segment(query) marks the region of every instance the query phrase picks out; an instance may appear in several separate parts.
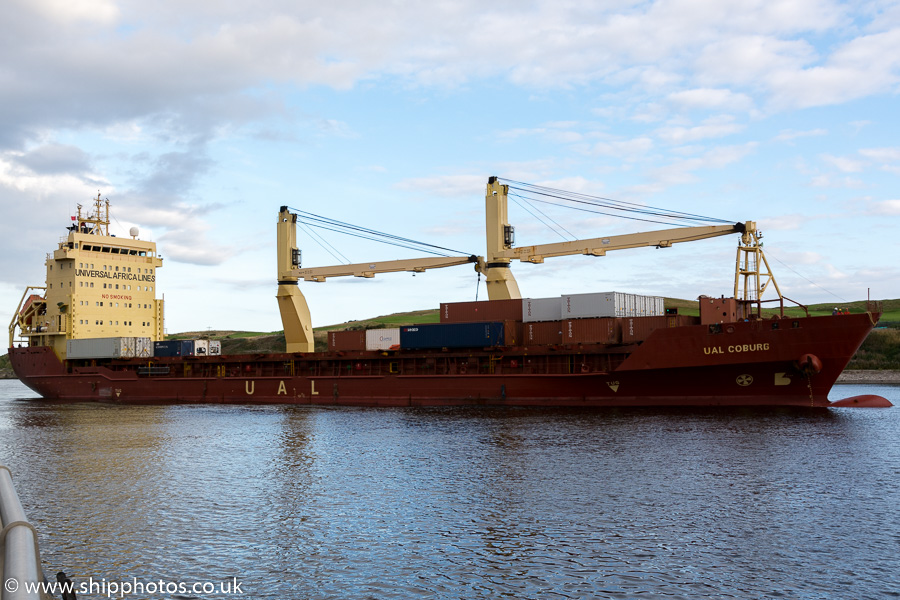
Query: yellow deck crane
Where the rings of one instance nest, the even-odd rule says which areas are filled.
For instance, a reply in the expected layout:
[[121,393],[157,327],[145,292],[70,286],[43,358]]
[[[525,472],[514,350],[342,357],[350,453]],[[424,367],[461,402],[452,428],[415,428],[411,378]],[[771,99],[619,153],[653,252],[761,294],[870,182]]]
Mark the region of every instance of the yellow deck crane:
[[379,273],[404,272],[419,273],[431,269],[475,263],[477,270],[481,258],[473,255],[467,256],[434,257],[309,268],[301,268],[300,252],[296,245],[296,226],[298,215],[290,212],[286,206],[282,206],[279,215],[277,234],[278,262],[278,289],[277,298],[284,328],[288,352],[312,352],[314,347],[311,317],[307,303],[298,285],[299,279],[316,282],[323,282],[330,277],[352,276],[370,278]]
[[684,227],[647,232],[528,246],[514,247],[514,229],[507,217],[509,185],[501,184],[499,178],[490,176],[486,191],[486,231],[487,243],[484,274],[486,278],[488,294],[491,300],[521,298],[519,288],[510,269],[511,260],[534,263],[543,263],[545,258],[574,255],[603,256],[610,251],[641,247],[667,248],[677,243],[694,241],[738,233],[741,235],[737,254],[735,278],[735,296],[739,302],[760,304],[763,292],[772,284],[781,301],[782,297],[763,253],[759,232],[754,221],[724,225]]

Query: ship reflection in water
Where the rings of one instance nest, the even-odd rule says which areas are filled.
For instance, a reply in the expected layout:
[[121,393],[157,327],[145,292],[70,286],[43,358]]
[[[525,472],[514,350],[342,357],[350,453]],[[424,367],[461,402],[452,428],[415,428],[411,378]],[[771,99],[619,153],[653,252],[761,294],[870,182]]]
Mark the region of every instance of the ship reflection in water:
[[[45,573],[63,570],[75,581],[239,582],[244,596],[204,594],[192,597],[313,598],[636,598],[888,597],[900,589],[899,519],[900,409],[715,410],[335,409],[288,406],[130,406],[36,403],[19,400],[33,395],[16,381],[0,381],[0,462],[10,466],[27,515],[39,532]],[[840,386],[836,395],[876,393],[898,403],[900,387]]]

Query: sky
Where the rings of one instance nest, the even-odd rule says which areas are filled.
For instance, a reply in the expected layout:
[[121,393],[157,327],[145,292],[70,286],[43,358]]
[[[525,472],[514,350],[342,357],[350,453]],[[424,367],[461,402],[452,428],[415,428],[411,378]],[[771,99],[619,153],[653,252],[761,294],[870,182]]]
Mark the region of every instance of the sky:
[[[55,249],[79,203],[87,207],[98,192],[111,201],[112,233],[125,236],[132,225],[157,244],[164,261],[156,288],[165,297],[167,332],[219,329],[274,331],[282,328],[276,302],[275,224],[282,205],[472,254],[484,254],[484,192],[489,176],[717,218],[758,223],[773,273],[784,296],[806,304],[900,297],[900,186],[900,3],[891,1],[753,0],[375,2],[278,0],[220,1],[5,0],[0,53],[0,200],[6,229],[0,240],[0,319],[8,324],[27,285],[44,285],[46,254]],[[541,265],[512,264],[523,297],[615,291],[684,298],[733,294],[736,235],[674,246],[552,259]],[[317,326],[486,297],[484,283],[469,265],[412,274],[401,273],[300,284]],[[664,226],[545,206],[541,209],[565,230],[562,237],[513,202],[509,212],[519,246],[643,231]],[[323,231],[338,259],[302,230],[297,233],[305,267],[408,258],[425,255]]]

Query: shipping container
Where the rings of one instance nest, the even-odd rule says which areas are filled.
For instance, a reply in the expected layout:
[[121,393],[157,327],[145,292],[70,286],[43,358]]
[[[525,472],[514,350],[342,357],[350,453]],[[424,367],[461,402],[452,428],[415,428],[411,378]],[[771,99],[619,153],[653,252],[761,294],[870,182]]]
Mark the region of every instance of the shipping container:
[[67,340],[66,354],[68,359],[111,358],[131,358],[138,355],[136,350],[139,346],[144,356],[152,356],[152,346],[148,338],[122,337],[110,337],[106,338],[73,339]]
[[628,310],[634,311],[634,300],[633,295],[614,292],[601,292],[595,293],[562,295],[561,300],[561,319],[592,318],[626,316]]
[[653,330],[669,327],[671,317],[661,316],[653,316],[651,317],[637,317],[621,319],[622,337],[622,341],[626,343],[644,342]]
[[194,356],[194,340],[181,340],[182,349],[181,350],[181,356]]
[[562,321],[543,321],[541,322],[529,322],[522,325],[523,332],[522,336],[523,340],[522,345],[547,345],[560,344],[562,340]]
[[366,331],[366,337],[365,350],[388,350],[394,347],[399,347],[400,343],[400,328],[386,328],[384,329],[371,329]]
[[562,318],[562,307],[560,297],[553,297],[551,298],[526,298],[521,300],[522,306],[522,321],[526,323],[533,322],[560,321]]
[[221,341],[217,340],[209,340],[209,356],[216,356],[221,355]]
[[514,320],[505,320],[503,323],[503,345],[508,346],[517,346],[522,344],[523,336],[523,325],[520,321]]
[[153,343],[154,351],[154,355],[157,357],[171,357],[182,356],[182,340],[173,340],[171,341],[158,341]]
[[103,338],[73,339],[67,340],[67,359],[118,358],[122,356],[123,350],[127,348],[126,343],[122,341],[127,338],[117,338]]
[[328,351],[341,351],[366,350],[366,334],[365,330],[347,330],[345,331],[330,331],[327,333]]
[[135,356],[142,358],[149,358],[154,356],[154,348],[153,343],[149,337],[137,337],[135,340]]
[[621,319],[606,317],[607,318],[579,319],[570,319],[562,322],[562,343],[591,343],[614,344],[620,342],[619,322]]
[[193,348],[193,356],[207,356],[209,352],[209,340],[193,340],[194,343]]
[[513,320],[517,321],[522,320],[522,312],[523,308],[521,299],[494,300],[448,303],[440,303],[440,323],[461,323],[499,321]]
[[504,324],[500,322],[487,322],[485,323],[447,323],[418,325],[400,328],[400,335],[401,347],[405,349],[451,348],[479,348],[502,345],[504,340]]

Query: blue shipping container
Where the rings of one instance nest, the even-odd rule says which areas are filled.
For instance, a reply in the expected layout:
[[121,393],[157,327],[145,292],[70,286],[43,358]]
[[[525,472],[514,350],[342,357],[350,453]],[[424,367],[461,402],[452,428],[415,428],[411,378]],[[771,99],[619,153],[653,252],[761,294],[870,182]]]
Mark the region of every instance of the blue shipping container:
[[504,340],[504,324],[500,322],[482,322],[480,323],[447,323],[419,325],[400,328],[400,346],[404,349],[459,348],[471,347],[478,348],[502,345]]
[[173,357],[182,355],[182,340],[175,340],[173,341],[158,341],[154,342],[154,356],[159,357]]

